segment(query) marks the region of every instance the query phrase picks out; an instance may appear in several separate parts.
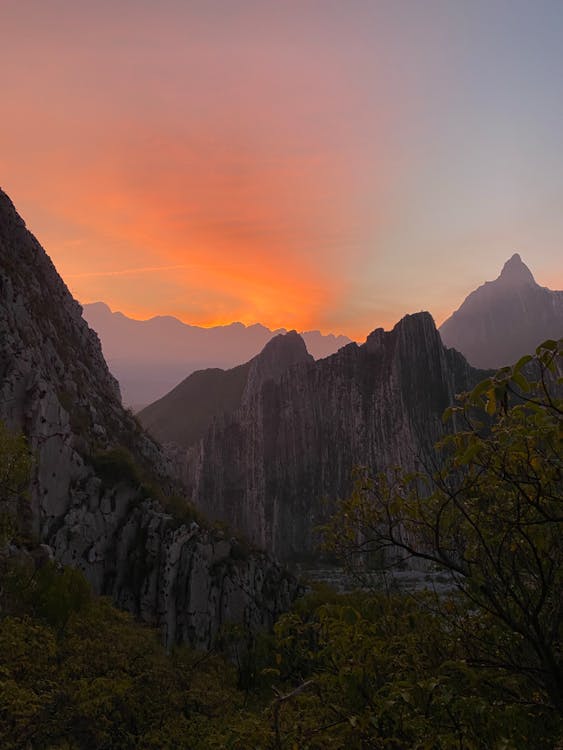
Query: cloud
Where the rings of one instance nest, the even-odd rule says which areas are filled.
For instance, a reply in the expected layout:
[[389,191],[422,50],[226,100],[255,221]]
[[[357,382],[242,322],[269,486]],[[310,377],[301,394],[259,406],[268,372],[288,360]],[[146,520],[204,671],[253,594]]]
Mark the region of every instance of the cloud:
[[149,273],[173,271],[186,269],[190,267],[184,263],[179,265],[161,266],[153,266],[111,270],[104,270],[88,271],[76,273],[66,273],[66,279],[83,279],[95,277],[114,276],[129,276]]

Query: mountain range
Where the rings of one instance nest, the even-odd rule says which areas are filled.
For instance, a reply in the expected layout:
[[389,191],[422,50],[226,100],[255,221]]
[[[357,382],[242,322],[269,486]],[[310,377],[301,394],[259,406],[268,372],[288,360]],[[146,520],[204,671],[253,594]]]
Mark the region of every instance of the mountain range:
[[[272,330],[260,324],[246,326],[239,322],[208,328],[186,324],[173,316],[159,316],[146,320],[135,320],[119,312],[113,312],[103,301],[83,305],[84,318],[100,337],[104,354],[111,371],[119,381],[124,403],[135,411],[163,396],[193,371],[205,368],[228,369],[245,362],[258,353],[273,336],[286,332],[285,329]],[[351,341],[345,336],[325,335],[316,330],[302,333],[309,351],[315,359],[326,357]]]
[[[405,316],[391,331],[376,328],[362,345],[333,338],[316,340],[339,350],[316,361],[308,349],[315,348],[295,331],[276,333],[256,326],[266,343],[236,367],[182,373],[178,386],[139,414],[141,424],[122,406],[119,385],[104,359],[100,342],[42,247],[28,230],[7,196],[0,190],[0,418],[10,429],[24,433],[34,461],[28,497],[17,510],[16,532],[1,554],[29,556],[31,565],[46,557],[82,569],[96,593],[105,594],[146,622],[159,627],[168,645],[185,640],[201,648],[210,647],[223,622],[239,621],[252,628],[269,624],[289,605],[297,590],[296,581],[265,553],[251,547],[243,551],[233,532],[196,521],[189,502],[210,518],[220,520],[246,535],[252,543],[287,561],[316,556],[317,526],[327,519],[336,502],[352,489],[354,467],[365,466],[374,471],[395,465],[412,468],[425,459],[444,430],[441,415],[459,392],[472,387],[485,373],[471,366],[460,352],[445,346],[428,312]],[[441,331],[444,340],[457,331],[456,346],[468,348],[459,331],[476,329],[508,337],[512,327],[530,333],[518,345],[518,355],[549,336],[558,336],[561,293],[539,288],[518,256],[512,257],[499,278],[473,293]],[[137,353],[147,347],[146,326],[156,329],[152,362],[183,347],[187,333],[224,342],[223,358],[244,353],[230,334],[249,331],[240,325],[205,333],[171,319],[135,322],[96,305],[94,311],[120,320],[125,331],[139,330],[139,338],[120,354]],[[485,325],[482,318],[493,314],[497,289],[504,294],[502,325]],[[540,320],[526,328],[516,313]],[[511,352],[501,350],[500,365],[515,359]],[[175,361],[180,364],[191,352],[182,350]]]
[[[135,320],[119,312],[113,312],[103,301],[83,305],[83,316],[101,339],[103,351],[111,371],[119,381],[124,403],[136,411],[160,399],[193,372],[206,369],[229,370],[250,360],[275,336],[286,333],[285,329],[272,330],[260,324],[248,326],[238,323],[207,328],[185,324],[172,316],[159,316],[146,320]],[[531,352],[542,340],[563,336],[563,293],[539,286],[518,253],[514,255],[507,262],[496,280],[485,283],[469,295],[457,311],[441,325],[439,331],[446,346],[456,348],[476,367],[493,369],[515,362],[521,355]],[[352,341],[345,336],[308,331],[301,334],[309,353],[317,360],[332,354]],[[217,393],[221,390],[219,383],[220,375],[216,371]]]
[[304,339],[295,332],[277,335],[267,343],[261,353],[235,369],[204,369],[188,376],[170,392],[137,415],[149,432],[168,447],[195,505],[214,518],[226,521],[256,542],[286,560],[315,554],[315,527],[323,522],[338,498],[350,493],[354,466],[364,465],[376,470],[395,464],[411,467],[426,456],[442,432],[441,414],[457,392],[469,389],[487,373],[470,366],[458,350],[475,366],[491,369],[512,363],[547,338],[563,335],[563,294],[539,286],[517,253],[505,265],[498,279],[475,290],[438,332],[428,312],[406,317],[391,331],[375,330],[360,347],[353,342],[317,362],[309,355]]
[[424,460],[443,431],[442,414],[458,392],[469,389],[485,375],[469,366],[461,354],[444,346],[429,313],[406,316],[391,331],[375,330],[360,347],[353,342],[329,357],[315,361],[297,332],[276,336],[249,363],[229,371],[206,370],[191,375],[166,396],[137,414],[144,427],[167,446],[194,504],[212,518],[224,521],[285,561],[315,557],[318,540],[314,529],[328,519],[338,497],[344,497],[352,490],[354,467],[368,465],[373,472],[394,465],[413,468],[417,461]]

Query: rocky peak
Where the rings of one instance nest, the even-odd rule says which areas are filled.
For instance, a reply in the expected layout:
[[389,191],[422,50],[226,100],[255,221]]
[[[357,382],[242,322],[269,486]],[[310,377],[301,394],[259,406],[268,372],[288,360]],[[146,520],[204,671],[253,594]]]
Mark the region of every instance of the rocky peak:
[[517,252],[505,263],[499,276],[493,281],[486,282],[468,295],[460,307],[440,326],[440,334],[445,344],[462,352],[471,364],[478,367],[496,368],[512,364],[525,354],[531,353],[543,341],[549,338],[559,338],[563,333],[563,292],[551,290],[536,283],[530,270]]
[[293,329],[285,334],[280,334],[271,339],[262,350],[252,361],[249,369],[248,380],[243,399],[247,399],[268,380],[279,381],[280,377],[292,366],[305,363],[313,363],[314,359],[308,352],[303,338]]
[[535,280],[530,270],[524,263],[518,253],[515,253],[504,265],[500,275],[496,281],[501,283],[505,286],[509,286],[513,287],[528,284],[536,284]]

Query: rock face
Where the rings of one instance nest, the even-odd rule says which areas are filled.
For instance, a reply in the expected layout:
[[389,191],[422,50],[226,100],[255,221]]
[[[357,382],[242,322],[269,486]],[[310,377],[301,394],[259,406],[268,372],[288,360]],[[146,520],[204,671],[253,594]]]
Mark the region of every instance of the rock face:
[[94,467],[107,450],[118,445],[127,448],[143,471],[166,490],[172,487],[168,464],[159,446],[143,432],[134,417],[122,408],[118,385],[105,363],[98,338],[82,318],[80,305],[73,299],[44,250],[26,228],[7,196],[0,190],[0,417],[13,429],[25,432],[35,460],[28,513],[22,521],[26,535],[50,547],[58,561],[81,568],[97,593],[110,595],[121,605],[162,630],[167,643],[186,640],[198,647],[209,647],[222,624],[229,621],[243,622],[251,628],[267,624],[289,604],[296,589],[295,583],[264,554],[244,552],[239,543],[225,538],[223,533],[204,530],[196,524],[180,525],[150,498],[150,491],[130,479],[109,481]]
[[[285,328],[274,331],[260,324],[246,326],[240,323],[206,328],[185,324],[172,316],[160,316],[144,321],[132,319],[119,312],[112,312],[106,304],[98,302],[84,305],[84,317],[100,337],[105,356],[112,371],[120,381],[124,402],[136,411],[166,394],[189,374],[203,368],[231,368],[246,362],[258,353],[270,339],[280,333],[286,333]],[[310,331],[302,334],[310,353],[317,359],[331,354],[351,341],[346,336],[324,335],[317,331]]]
[[552,291],[537,284],[532,274],[516,253],[505,264],[500,275],[495,281],[487,282],[469,295],[458,310],[440,326],[440,333],[446,346],[453,347],[462,353],[473,366],[480,367],[497,368],[515,363],[522,355],[532,353],[539,344],[548,338],[559,339],[563,334],[563,291]]
[[[297,345],[297,333],[277,337],[250,365],[247,380],[238,407],[227,413],[212,416],[200,437],[184,444],[179,462],[185,481],[191,489],[193,502],[212,517],[220,518],[247,534],[253,542],[290,561],[316,555],[315,527],[326,519],[336,499],[349,493],[353,484],[353,468],[364,465],[376,470],[398,465],[411,468],[418,458],[426,456],[443,431],[442,413],[454,400],[455,394],[471,387],[485,375],[471,368],[459,353],[445,348],[428,312],[405,317],[391,332],[376,329],[362,346],[351,343],[332,356],[316,362],[304,355],[304,345]],[[176,419],[190,420],[191,403],[176,403]]]

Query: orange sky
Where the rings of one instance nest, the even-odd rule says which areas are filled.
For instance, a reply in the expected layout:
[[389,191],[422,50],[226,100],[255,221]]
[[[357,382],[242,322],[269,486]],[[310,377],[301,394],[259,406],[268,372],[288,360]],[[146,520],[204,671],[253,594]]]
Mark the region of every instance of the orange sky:
[[[209,325],[234,321],[337,332],[361,339],[377,325],[390,326],[405,313],[428,308],[440,323],[473,287],[497,275],[508,256],[518,250],[541,283],[562,289],[561,149],[559,78],[551,73],[560,37],[545,36],[555,24],[524,16],[513,28],[497,13],[507,36],[501,44],[493,32],[495,18],[467,11],[462,13],[440,2],[385,4],[365,2],[264,2],[231,0],[143,2],[81,4],[63,0],[5,0],[0,32],[2,100],[0,107],[0,183],[51,256],[74,295],[84,302],[100,300],[136,318],[169,313],[189,323]],[[521,53],[534,23],[543,34],[531,68]]]

